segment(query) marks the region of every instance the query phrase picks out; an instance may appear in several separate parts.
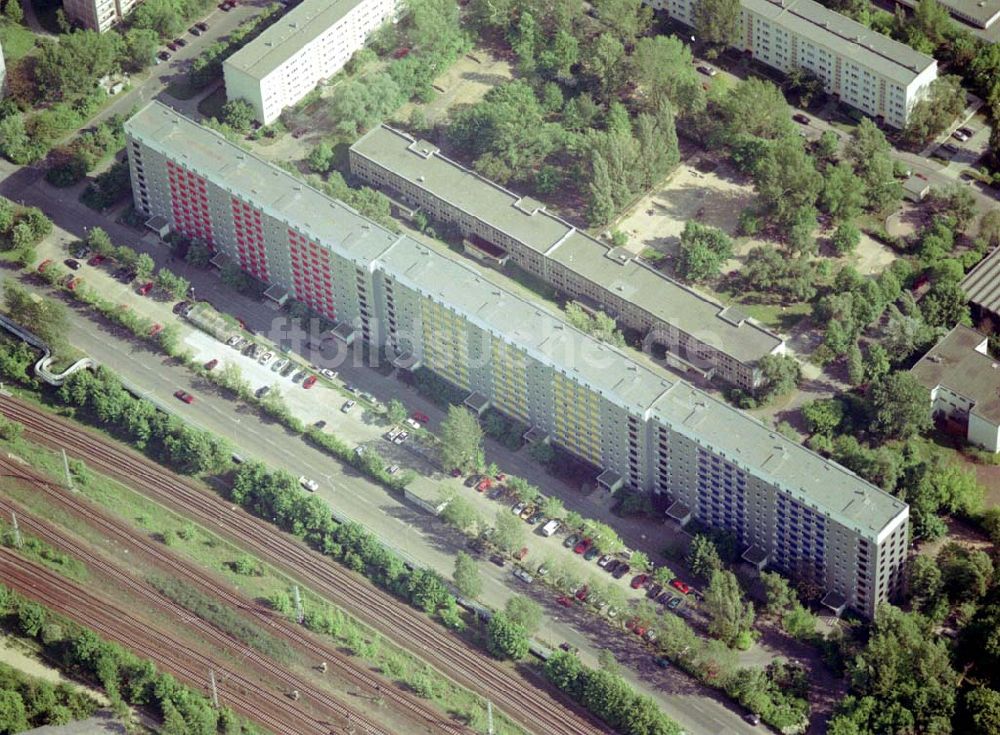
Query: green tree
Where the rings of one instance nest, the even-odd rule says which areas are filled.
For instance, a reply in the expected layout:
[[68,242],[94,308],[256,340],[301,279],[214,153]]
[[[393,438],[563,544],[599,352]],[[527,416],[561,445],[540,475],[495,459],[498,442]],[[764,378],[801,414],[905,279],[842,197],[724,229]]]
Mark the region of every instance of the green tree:
[[853,386],[861,385],[865,381],[864,362],[860,347],[856,341],[853,341],[848,348],[846,357],[848,378],[848,382]]
[[754,609],[752,603],[744,599],[743,592],[735,575],[727,570],[717,570],[712,573],[709,584],[704,593],[704,608],[709,617],[709,632],[732,647],[748,648],[750,642],[749,638],[754,620]]
[[[638,85],[643,91],[643,109],[650,112],[658,110],[663,102],[667,101],[684,116],[702,110],[705,106],[705,95],[694,65],[690,47],[675,36],[656,35],[641,38],[636,43],[630,59],[632,72]],[[730,0],[709,0],[709,2],[727,2]]]
[[940,569],[943,586],[950,600],[961,602],[978,600],[985,595],[994,579],[994,565],[988,554],[980,550],[974,550],[950,541],[942,547],[937,556],[937,564]]
[[541,506],[542,513],[549,519],[559,519],[563,518],[566,512],[564,504],[562,500],[553,496],[549,496],[544,499]]
[[849,221],[840,223],[831,238],[831,243],[835,251],[839,255],[850,254],[854,252],[861,240],[861,234],[860,230],[854,222]]
[[631,567],[640,573],[649,571],[651,567],[651,563],[648,555],[640,551],[634,551],[629,560]]
[[12,23],[16,25],[20,24],[23,20],[23,10],[20,3],[20,0],[7,0],[4,9],[4,17]]
[[963,702],[973,729],[967,735],[992,735],[1000,731],[1000,692],[986,687],[978,686],[967,691]]
[[529,648],[529,639],[526,629],[521,624],[514,622],[504,611],[498,611],[493,613],[487,627],[487,638],[486,642],[487,650],[494,656],[500,659],[507,659],[520,660],[527,655]]
[[69,333],[69,325],[66,307],[62,303],[35,295],[13,280],[6,279],[3,286],[4,305],[10,318],[29,329],[57,352],[65,348],[66,338]]
[[717,113],[725,142],[730,144],[744,134],[769,140],[775,140],[792,134],[792,124],[788,112],[788,104],[780,90],[770,82],[751,76],[732,87],[718,103]]
[[458,468],[464,471],[471,471],[481,466],[483,457],[483,431],[476,416],[466,409],[454,405],[449,407],[448,414],[441,424],[440,431],[440,449],[442,465],[447,468]]
[[907,569],[907,585],[911,600],[915,609],[927,615],[941,601],[947,602],[947,598],[943,596],[944,587],[942,574],[937,562],[934,558],[920,554],[912,559]]
[[475,559],[460,550],[456,556],[453,577],[456,587],[463,596],[474,599],[481,593],[483,584],[479,567]]
[[142,253],[138,257],[136,264],[136,276],[139,280],[144,281],[148,280],[152,275],[155,268],[155,263],[151,257],[146,253]]
[[[772,145],[755,170],[754,177],[761,205],[771,212],[786,227],[790,227],[799,220],[804,209],[813,207],[823,186],[823,178],[815,167],[815,162],[806,152],[801,138],[797,136],[784,136]],[[810,228],[816,226],[814,215],[810,224]]]
[[494,529],[492,535],[493,542],[502,550],[509,553],[514,551],[523,546],[526,538],[525,524],[521,522],[519,518],[505,509],[497,510]]
[[931,425],[929,392],[907,371],[892,372],[871,386],[871,398],[873,413],[872,432],[885,439],[908,439],[929,429]]
[[324,174],[328,172],[333,164],[335,155],[332,146],[325,141],[322,141],[312,148],[307,158],[307,164],[311,171],[320,174]]
[[766,402],[777,396],[788,393],[796,387],[801,379],[801,367],[797,360],[789,355],[766,355],[758,361],[761,384],[757,391],[757,395],[760,402]]
[[820,206],[836,220],[843,222],[850,221],[859,214],[864,204],[865,190],[865,182],[855,174],[853,166],[848,161],[842,161],[833,166],[829,166],[825,172],[823,187],[820,198]]
[[404,404],[396,398],[390,399],[387,404],[386,417],[390,424],[401,424],[407,417],[408,413]]
[[441,512],[441,518],[451,525],[464,533],[468,533],[477,527],[482,527],[482,519],[471,502],[461,495],[453,494],[447,497],[447,504]]
[[152,63],[159,44],[159,39],[155,31],[139,28],[132,28],[124,33],[124,53],[122,61],[126,70],[133,72],[142,71]]
[[687,555],[687,564],[692,573],[706,580],[710,580],[715,571],[722,570],[722,561],[715,543],[712,539],[703,534],[697,534],[692,538]]
[[528,635],[533,635],[538,629],[541,623],[542,615],[542,607],[532,599],[519,595],[515,595],[506,601],[504,611],[511,621],[523,627]]
[[[0,732],[9,733],[16,733],[28,730],[32,727],[27,720],[27,713],[23,699],[19,693],[10,689],[2,689],[0,693]],[[18,5],[17,0],[8,0],[8,7],[13,4]]]
[[650,28],[653,17],[652,9],[640,0],[596,0],[592,4],[597,18],[606,27],[610,29],[614,36],[621,44],[632,45],[638,37],[644,35]]
[[688,220],[680,236],[678,270],[681,276],[692,281],[702,281],[718,275],[723,263],[732,256],[733,248],[731,239],[720,229]]
[[694,8],[693,21],[698,34],[702,40],[715,46],[721,48],[737,45],[740,36],[741,20],[741,7],[738,0],[700,0]]
[[797,596],[786,578],[776,572],[768,572],[764,571],[760,576],[764,588],[766,603],[766,612],[771,616],[780,618],[798,602]]
[[856,172],[865,183],[867,208],[875,212],[885,212],[898,207],[902,197],[902,186],[896,177],[890,146],[881,130],[869,118],[865,118],[854,128],[846,148],[846,155],[853,164]]

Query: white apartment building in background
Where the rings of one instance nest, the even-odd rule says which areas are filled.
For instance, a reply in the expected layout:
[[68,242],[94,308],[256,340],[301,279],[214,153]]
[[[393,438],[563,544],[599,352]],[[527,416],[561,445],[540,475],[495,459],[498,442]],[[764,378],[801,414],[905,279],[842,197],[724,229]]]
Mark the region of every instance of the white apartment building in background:
[[255,39],[224,61],[223,67],[227,99],[243,98],[253,107],[256,119],[267,125],[278,118],[283,109],[298,102],[321,82],[339,72],[355,52],[362,48],[369,35],[395,16],[399,0],[305,0]]
[[[865,26],[812,0],[741,0],[741,31],[739,49],[752,55],[756,59],[784,73],[800,68],[810,71],[823,81],[826,91],[868,115],[896,128],[903,128],[913,107],[926,93],[930,84],[937,78],[937,64],[934,59]],[[695,0],[645,0],[655,9],[664,11],[667,15],[693,27]]]
[[868,617],[899,592],[905,575],[909,509],[905,503],[720,400],[572,327],[564,317],[501,286],[471,267],[404,234],[396,234],[156,101],[136,113],[124,126],[135,208],[170,230],[198,238],[248,272],[335,322],[334,337],[345,342],[363,341],[383,349],[401,369],[426,368],[467,393],[466,405],[489,406],[523,423],[534,441],[549,441],[592,465],[597,483],[610,491],[625,486],[651,493],[672,519],[730,531],[748,562],[809,579],[824,593],[824,603],[835,609],[851,608]]
[[122,21],[138,5],[141,0],[63,0],[63,8],[69,20],[87,29],[103,33]]

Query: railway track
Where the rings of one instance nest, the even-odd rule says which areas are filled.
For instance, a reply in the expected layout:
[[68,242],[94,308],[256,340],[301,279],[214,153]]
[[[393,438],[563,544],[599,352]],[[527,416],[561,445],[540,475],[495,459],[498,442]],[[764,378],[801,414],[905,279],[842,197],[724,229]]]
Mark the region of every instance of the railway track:
[[[271,633],[293,644],[304,657],[329,662],[339,674],[368,689],[371,694],[383,697],[395,707],[432,727],[453,735],[468,735],[472,731],[444,718],[439,712],[417,697],[401,691],[367,672],[335,647],[320,644],[281,617],[259,604],[235,594],[208,578],[203,570],[144,538],[85,499],[68,495],[66,491],[53,485],[47,478],[8,459],[0,458],[0,471],[29,483],[69,513],[82,519],[93,527],[154,559],[158,565],[230,607],[243,611]],[[118,567],[105,561],[57,527],[26,512],[14,502],[0,498],[0,512],[17,511],[22,526],[34,535],[84,561],[140,596],[171,611],[186,615],[186,611],[145,583],[138,582]],[[329,697],[286,678],[285,684],[321,701]],[[244,655],[266,665],[268,660],[237,641],[233,644],[246,649]],[[364,720],[358,712],[350,712],[355,720]],[[215,634],[215,629],[208,626],[207,636]],[[207,625],[199,620],[199,630]],[[346,718],[348,711],[337,713]]]
[[211,660],[107,601],[96,597],[81,586],[39,565],[28,562],[9,549],[0,548],[0,574],[5,584],[23,595],[125,647],[142,657],[150,659],[161,669],[172,674],[203,694],[208,670],[216,671],[227,703],[238,713],[280,735],[327,735],[333,731],[329,722],[320,720],[306,713],[289,699],[269,691],[250,681],[237,671]]
[[530,732],[546,735],[588,735],[612,732],[584,712],[510,672],[472,646],[442,630],[418,612],[291,537],[198,486],[193,481],[177,476],[136,452],[121,447],[69,421],[13,399],[0,398],[0,413],[22,424],[32,440],[63,449],[181,515],[198,521],[324,596],[389,639],[429,663],[461,685],[491,700],[501,711]]

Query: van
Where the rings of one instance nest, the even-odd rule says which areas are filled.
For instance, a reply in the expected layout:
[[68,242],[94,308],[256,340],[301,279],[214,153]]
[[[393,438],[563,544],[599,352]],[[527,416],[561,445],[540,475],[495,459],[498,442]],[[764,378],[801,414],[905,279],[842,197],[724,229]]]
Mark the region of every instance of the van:
[[561,523],[557,520],[554,519],[547,522],[542,528],[542,534],[547,537],[550,537],[559,530]]

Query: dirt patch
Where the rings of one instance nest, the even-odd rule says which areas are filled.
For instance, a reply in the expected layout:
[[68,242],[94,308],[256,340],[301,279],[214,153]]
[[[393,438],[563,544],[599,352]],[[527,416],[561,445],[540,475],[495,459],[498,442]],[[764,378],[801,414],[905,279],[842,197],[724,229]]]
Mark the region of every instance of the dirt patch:
[[449,110],[458,105],[477,103],[491,89],[512,79],[513,75],[510,62],[492,56],[487,50],[477,47],[471,52],[461,57],[433,82],[437,96],[429,103],[408,102],[396,111],[392,119],[399,122],[407,122],[415,108],[422,108],[429,124],[433,124],[445,118]]
[[45,681],[54,685],[65,683],[85,691],[96,699],[104,706],[109,706],[110,702],[102,692],[81,686],[75,682],[63,676],[59,670],[51,667],[37,658],[30,645],[20,640],[5,636],[0,638],[0,661],[28,675]]

